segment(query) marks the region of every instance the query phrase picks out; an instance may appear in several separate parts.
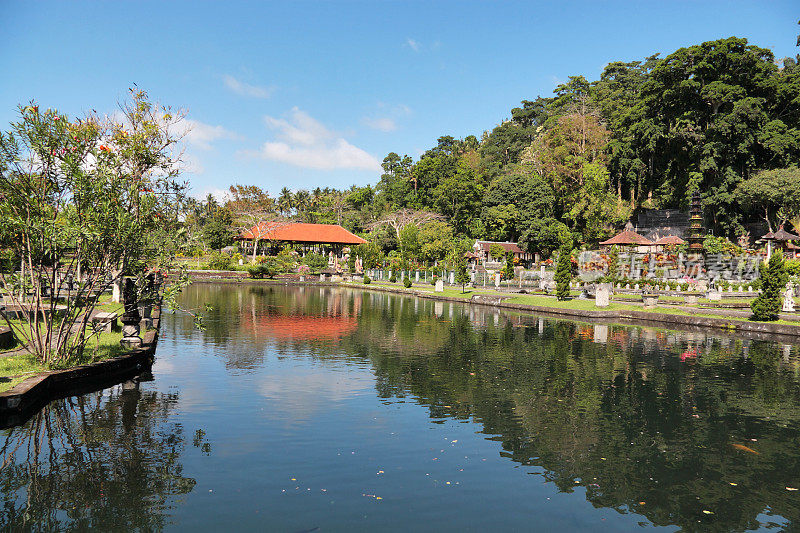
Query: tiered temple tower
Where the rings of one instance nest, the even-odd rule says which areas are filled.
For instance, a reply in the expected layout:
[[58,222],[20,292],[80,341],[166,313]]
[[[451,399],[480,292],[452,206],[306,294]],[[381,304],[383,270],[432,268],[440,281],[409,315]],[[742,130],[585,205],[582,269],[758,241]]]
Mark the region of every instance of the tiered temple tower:
[[704,232],[702,210],[699,190],[696,189],[692,196],[690,212],[690,226],[688,232],[688,239],[689,244],[688,249],[690,258],[697,260],[702,257],[703,251]]

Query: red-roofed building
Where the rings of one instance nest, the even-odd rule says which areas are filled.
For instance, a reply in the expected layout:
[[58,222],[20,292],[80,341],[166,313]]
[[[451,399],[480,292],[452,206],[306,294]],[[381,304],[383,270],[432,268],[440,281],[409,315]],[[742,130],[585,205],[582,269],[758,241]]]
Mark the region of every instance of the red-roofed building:
[[483,263],[490,262],[505,262],[505,257],[496,258],[491,256],[491,247],[495,245],[500,246],[503,250],[504,254],[510,252],[521,262],[527,262],[532,260],[533,256],[523,250],[514,242],[477,241],[476,241],[473,247],[473,251],[478,260]]
[[259,250],[273,248],[277,245],[290,244],[301,245],[309,249],[314,249],[321,253],[333,251],[339,257],[344,247],[359,245],[368,241],[355,235],[338,225],[271,221],[273,222],[262,222],[243,232],[237,237],[245,249],[252,252],[253,246],[258,245]]
[[626,230],[605,241],[598,243],[603,247],[619,246],[634,247],[638,250],[636,251],[645,252],[649,251],[657,244],[641,235],[631,230]]

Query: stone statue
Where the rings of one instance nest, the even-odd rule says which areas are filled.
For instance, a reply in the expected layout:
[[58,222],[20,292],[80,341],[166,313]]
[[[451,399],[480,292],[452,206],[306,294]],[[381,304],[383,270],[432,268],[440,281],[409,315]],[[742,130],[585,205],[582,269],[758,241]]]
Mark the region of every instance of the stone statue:
[[791,284],[787,284],[784,294],[782,309],[783,312],[795,312],[794,296],[794,292],[793,288]]

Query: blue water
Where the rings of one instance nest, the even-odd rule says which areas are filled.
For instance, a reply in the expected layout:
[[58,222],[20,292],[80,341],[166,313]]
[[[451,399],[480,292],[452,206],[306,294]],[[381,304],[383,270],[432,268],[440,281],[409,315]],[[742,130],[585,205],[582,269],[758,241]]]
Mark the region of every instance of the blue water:
[[790,529],[798,521],[800,473],[800,403],[797,347],[760,340],[612,325],[596,325],[499,313],[492,309],[344,289],[198,285],[188,288],[182,302],[188,307],[212,304],[205,331],[194,330],[189,317],[165,315],[151,379],[53,403],[23,426],[0,433],[4,461],[0,482],[6,501],[0,526],[10,529],[192,530],[339,531],[632,530],[656,528],[698,530]]

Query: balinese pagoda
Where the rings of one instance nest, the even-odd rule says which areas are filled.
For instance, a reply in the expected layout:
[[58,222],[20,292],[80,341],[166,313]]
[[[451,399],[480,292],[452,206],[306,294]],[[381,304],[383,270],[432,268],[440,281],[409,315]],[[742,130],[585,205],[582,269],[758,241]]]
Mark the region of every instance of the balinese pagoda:
[[696,189],[692,196],[690,212],[690,226],[688,232],[688,239],[689,244],[688,249],[690,256],[694,256],[694,259],[698,259],[702,256],[703,252],[704,231],[703,224],[702,208],[699,190]]

